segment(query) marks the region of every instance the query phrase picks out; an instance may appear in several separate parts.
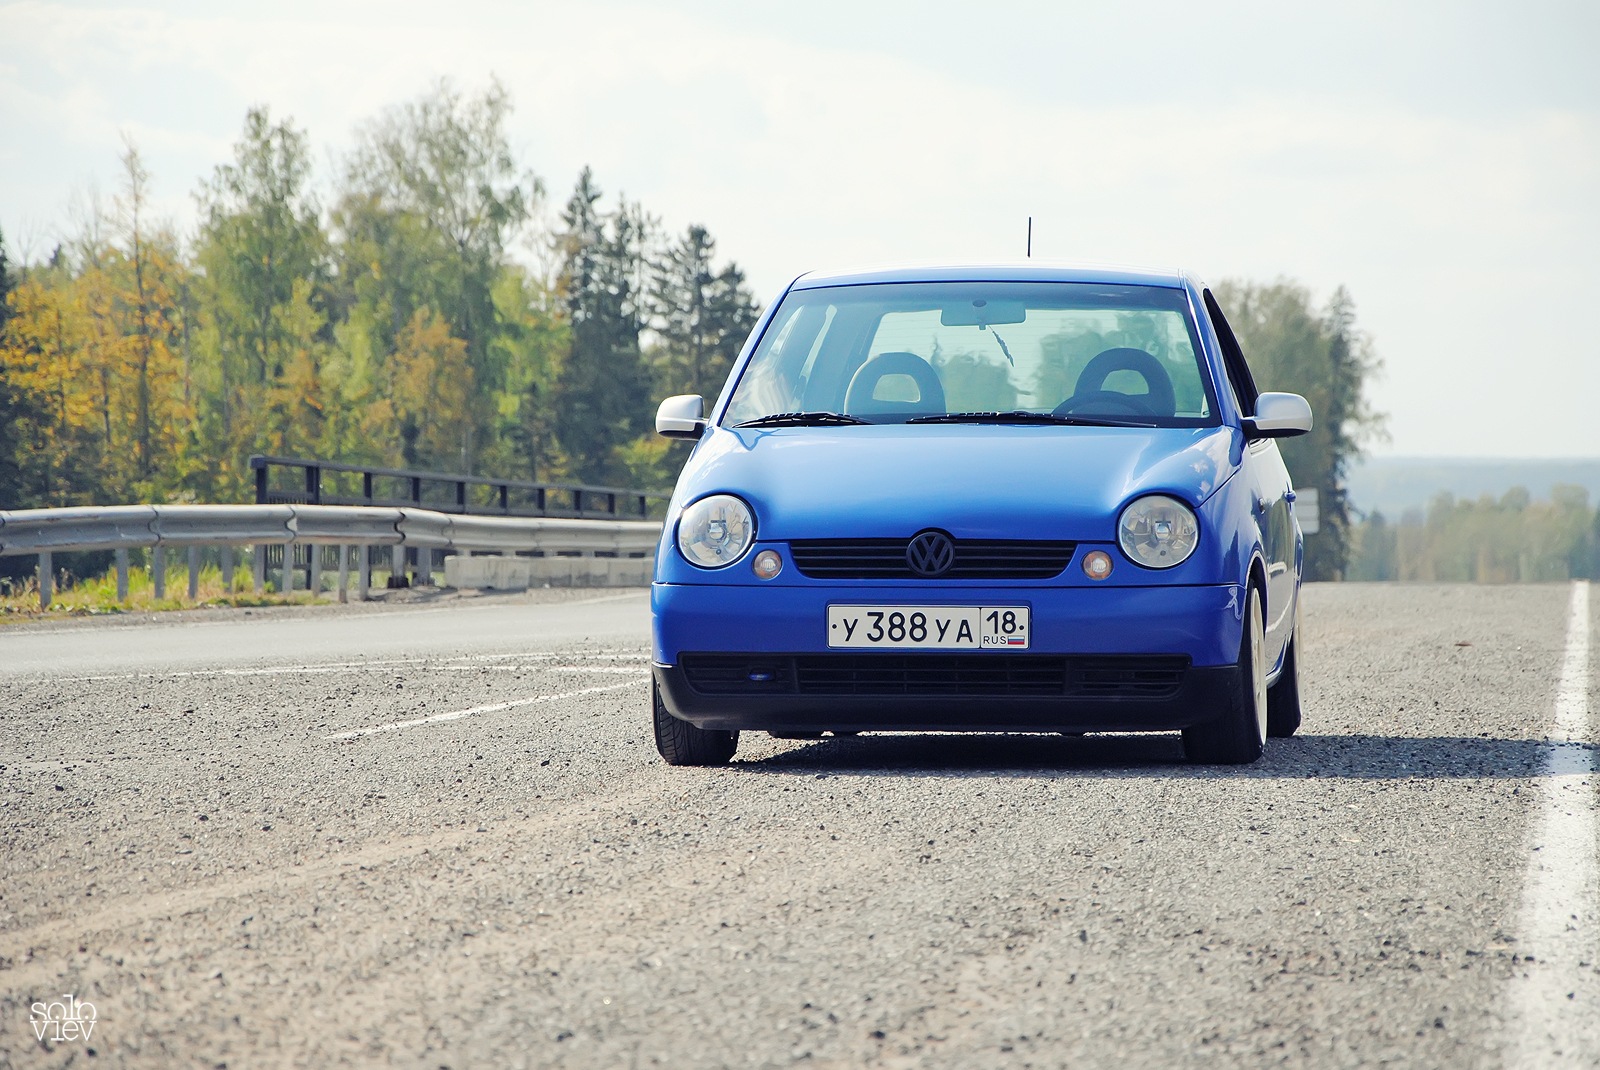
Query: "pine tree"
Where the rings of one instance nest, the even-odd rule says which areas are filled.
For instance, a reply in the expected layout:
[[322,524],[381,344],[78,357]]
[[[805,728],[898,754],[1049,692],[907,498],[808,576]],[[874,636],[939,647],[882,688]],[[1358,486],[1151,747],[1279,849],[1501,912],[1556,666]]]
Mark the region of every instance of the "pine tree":
[[692,224],[679,242],[667,249],[656,271],[654,295],[656,344],[654,355],[663,394],[698,393],[716,395],[759,315],[759,305],[746,286],[742,271],[732,262],[719,271],[714,266],[715,243],[704,226]]
[[635,205],[622,201],[616,211],[602,214],[597,205],[602,193],[585,167],[561,217],[565,228],[559,238],[563,264],[561,282],[571,333],[570,348],[557,381],[553,403],[555,429],[573,475],[588,482],[610,482],[627,471],[617,453],[618,448],[644,434],[650,425],[652,389],[640,342],[647,315],[646,251],[653,222]]

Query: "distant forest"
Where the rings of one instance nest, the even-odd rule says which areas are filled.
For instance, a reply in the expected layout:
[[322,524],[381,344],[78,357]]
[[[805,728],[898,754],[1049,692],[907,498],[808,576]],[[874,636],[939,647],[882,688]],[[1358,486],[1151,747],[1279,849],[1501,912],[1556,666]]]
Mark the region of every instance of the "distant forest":
[[759,312],[738,265],[718,260],[715,241],[702,225],[671,235],[637,202],[607,199],[590,171],[582,172],[548,233],[536,228],[544,183],[515,159],[506,139],[510,100],[498,85],[472,97],[445,84],[363,126],[339,167],[330,204],[314,197],[307,135],[261,108],[249,111],[231,161],[197,186],[198,230],[183,237],[150,215],[148,174],[135,145],[124,145],[120,188],[41,264],[8,265],[0,243],[0,508],[139,501],[246,501],[249,454],[270,453],[548,481],[563,479],[653,488],[671,484],[680,457],[652,433],[655,397],[669,393],[715,392]]
[[[641,204],[607,196],[586,168],[545,225],[546,185],[511,152],[506,130],[512,103],[498,84],[474,95],[443,83],[361,126],[329,184],[314,184],[308,134],[262,107],[248,111],[231,159],[196,185],[197,226],[182,236],[150,213],[150,179],[136,145],[125,142],[116,196],[81,213],[74,230],[41,263],[10,263],[0,234],[0,509],[155,501],[232,502],[250,500],[248,456],[267,453],[545,481],[576,481],[653,489],[672,485],[687,448],[650,434],[655,401],[675,392],[715,395],[760,312],[741,272],[702,225],[669,234]],[[1465,553],[1443,538],[1416,538],[1377,516],[1359,523],[1346,494],[1347,472],[1382,426],[1365,393],[1378,362],[1343,289],[1318,308],[1305,288],[1285,279],[1273,283],[1227,282],[1216,289],[1263,388],[1306,394],[1316,414],[1316,430],[1282,445],[1296,484],[1320,490],[1322,531],[1306,540],[1308,577],[1532,579],[1594,573],[1593,514],[1575,499],[1553,507],[1451,503],[1429,512],[1422,530],[1454,526],[1565,549]]]
[[1426,508],[1413,508],[1392,519],[1375,510],[1353,528],[1348,579],[1490,583],[1566,581],[1572,579],[1600,579],[1600,511],[1591,507],[1587,489],[1576,485],[1556,485],[1547,500],[1534,500],[1526,489],[1518,486],[1498,497],[1483,495],[1476,499],[1458,499],[1448,493],[1438,494]]

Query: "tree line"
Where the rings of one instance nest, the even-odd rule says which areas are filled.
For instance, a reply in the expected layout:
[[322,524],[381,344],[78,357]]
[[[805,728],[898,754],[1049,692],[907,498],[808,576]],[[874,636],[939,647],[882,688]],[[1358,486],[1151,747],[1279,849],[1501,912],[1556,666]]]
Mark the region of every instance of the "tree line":
[[[0,234],[0,509],[146,501],[248,501],[250,454],[265,453],[546,481],[577,481],[648,488],[671,486],[686,449],[650,434],[654,400],[673,393],[715,394],[760,311],[737,264],[718,259],[715,241],[702,225],[671,235],[636,201],[608,198],[587,168],[557,211],[547,213],[544,181],[519,163],[507,140],[511,101],[498,83],[475,95],[444,83],[362,125],[319,198],[307,133],[261,107],[249,110],[231,157],[196,188],[197,225],[185,236],[151,214],[150,178],[135,144],[125,143],[116,196],[84,213],[76,231],[39,263],[13,264]],[[1319,308],[1304,287],[1282,280],[1269,284],[1226,282],[1216,290],[1263,388],[1302,392],[1316,412],[1316,430],[1282,445],[1295,482],[1321,491],[1322,533],[1307,539],[1307,576],[1336,580],[1347,567],[1352,521],[1343,486],[1346,469],[1382,426],[1364,392],[1378,364],[1344,289]]]
[[135,144],[124,147],[118,191],[40,264],[13,264],[0,234],[0,509],[134,501],[243,501],[249,497],[248,455],[270,453],[548,481],[567,480],[653,488],[671,484],[679,458],[649,432],[654,396],[684,392],[715,393],[759,311],[738,264],[718,260],[714,238],[699,224],[671,236],[638,202],[608,198],[586,168],[552,224],[539,226],[545,184],[518,163],[507,141],[510,100],[498,83],[475,95],[445,83],[361,127],[323,205],[316,194],[307,133],[261,108],[250,109],[231,159],[197,188],[198,226],[185,238],[151,214],[149,176]]
[[1600,509],[1591,509],[1587,490],[1580,486],[1556,485],[1548,501],[1534,501],[1526,489],[1517,486],[1499,498],[1486,495],[1472,501],[1441,493],[1424,509],[1408,510],[1395,522],[1378,511],[1367,516],[1353,532],[1350,579],[1496,583],[1565,581],[1573,579],[1600,579]]

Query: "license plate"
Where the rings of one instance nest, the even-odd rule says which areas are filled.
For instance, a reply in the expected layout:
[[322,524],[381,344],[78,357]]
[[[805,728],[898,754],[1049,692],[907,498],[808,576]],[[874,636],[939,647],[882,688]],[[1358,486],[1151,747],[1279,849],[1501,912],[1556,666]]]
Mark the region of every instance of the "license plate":
[[1030,647],[1030,609],[1025,606],[929,606],[829,605],[828,610],[827,644],[831,648],[962,650],[1025,650]]

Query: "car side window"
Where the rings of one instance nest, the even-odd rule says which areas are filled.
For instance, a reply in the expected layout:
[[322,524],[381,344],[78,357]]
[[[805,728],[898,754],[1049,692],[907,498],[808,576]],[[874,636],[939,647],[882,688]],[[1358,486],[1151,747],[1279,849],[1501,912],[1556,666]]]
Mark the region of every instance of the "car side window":
[[1258,396],[1258,392],[1238,341],[1210,290],[1204,290],[1203,297],[1209,317],[1220,344],[1227,374],[1242,413],[1247,416],[1254,415]]

